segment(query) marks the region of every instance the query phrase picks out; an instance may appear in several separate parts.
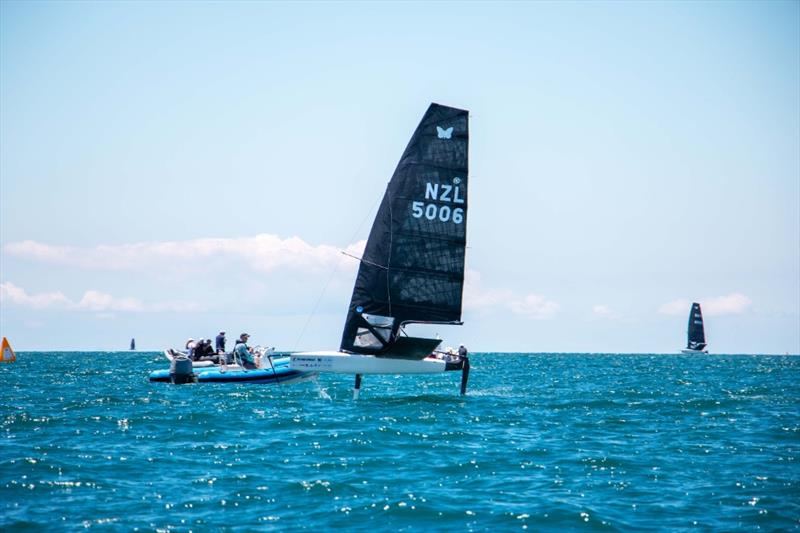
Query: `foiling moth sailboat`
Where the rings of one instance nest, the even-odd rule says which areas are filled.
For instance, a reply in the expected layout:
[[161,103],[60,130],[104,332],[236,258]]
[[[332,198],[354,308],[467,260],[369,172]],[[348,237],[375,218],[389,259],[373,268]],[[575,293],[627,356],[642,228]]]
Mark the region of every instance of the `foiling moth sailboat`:
[[687,335],[687,347],[681,351],[685,354],[693,354],[708,353],[708,350],[705,349],[707,345],[705,337],[703,320],[701,308],[699,303],[693,303],[689,315]]
[[409,374],[462,370],[462,395],[466,389],[469,367],[466,355],[433,355],[441,340],[408,336],[404,328],[411,324],[444,324],[461,325],[468,204],[468,111],[431,103],[411,138],[389,183],[375,218],[360,264],[345,323],[339,351],[297,352],[291,355],[291,367],[299,370],[356,374],[354,397],[358,396],[362,374]]

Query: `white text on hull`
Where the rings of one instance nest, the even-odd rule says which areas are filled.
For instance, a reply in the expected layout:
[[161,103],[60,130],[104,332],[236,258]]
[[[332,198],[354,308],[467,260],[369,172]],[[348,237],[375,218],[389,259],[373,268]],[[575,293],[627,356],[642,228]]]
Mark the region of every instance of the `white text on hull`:
[[445,361],[433,358],[428,358],[420,360],[413,360],[377,357],[370,355],[332,351],[320,351],[316,352],[304,352],[291,354],[291,368],[303,371],[308,371],[353,374],[415,374],[444,372],[446,365]]

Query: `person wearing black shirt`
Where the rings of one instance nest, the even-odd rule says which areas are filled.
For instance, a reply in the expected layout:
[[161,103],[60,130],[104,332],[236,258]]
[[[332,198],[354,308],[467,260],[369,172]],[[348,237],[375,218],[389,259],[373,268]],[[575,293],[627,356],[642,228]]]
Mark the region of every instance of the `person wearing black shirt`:
[[225,343],[226,345],[225,331],[221,331],[217,337],[216,335],[215,344],[215,350],[217,354],[225,353]]

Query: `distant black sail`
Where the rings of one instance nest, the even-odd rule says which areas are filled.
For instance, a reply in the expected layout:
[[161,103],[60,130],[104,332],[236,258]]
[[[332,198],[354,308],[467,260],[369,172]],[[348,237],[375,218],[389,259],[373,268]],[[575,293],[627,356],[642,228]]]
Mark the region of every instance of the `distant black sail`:
[[380,353],[388,351],[396,341],[399,328],[406,323],[460,323],[462,306],[468,201],[468,111],[431,103],[409,142],[389,183],[373,224],[359,268],[342,337],[341,350],[363,353]]
[[703,350],[706,346],[703,321],[701,309],[699,303],[693,303],[690,311],[688,325],[688,339],[687,348],[694,350]]

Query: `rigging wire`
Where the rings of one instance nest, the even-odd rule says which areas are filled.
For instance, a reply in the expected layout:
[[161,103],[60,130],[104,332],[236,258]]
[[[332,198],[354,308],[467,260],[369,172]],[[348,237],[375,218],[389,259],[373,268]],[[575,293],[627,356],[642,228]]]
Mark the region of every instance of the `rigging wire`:
[[[342,262],[341,254],[328,279],[319,295],[315,304],[307,318],[295,343],[292,351],[296,351],[300,343],[326,292],[330,284],[334,278]],[[381,196],[375,195],[378,197],[366,214],[354,232],[348,242],[352,242],[360,232],[364,224],[370,216],[375,210],[378,203],[382,200]],[[342,250],[342,255],[346,255],[350,257],[355,257]]]
[[358,257],[343,250],[342,249],[341,254],[367,264],[381,269],[388,270],[389,267],[381,265],[377,263],[367,260],[362,257]]
[[328,279],[319,295],[315,304],[307,318],[295,343],[292,351],[297,351],[297,348],[309,324],[316,312],[327,289],[337,272],[342,260],[341,256],[336,263]]

